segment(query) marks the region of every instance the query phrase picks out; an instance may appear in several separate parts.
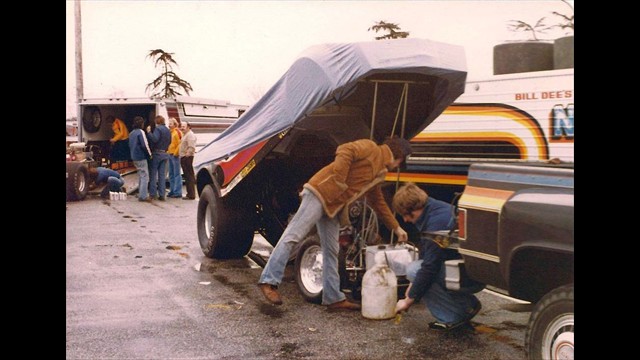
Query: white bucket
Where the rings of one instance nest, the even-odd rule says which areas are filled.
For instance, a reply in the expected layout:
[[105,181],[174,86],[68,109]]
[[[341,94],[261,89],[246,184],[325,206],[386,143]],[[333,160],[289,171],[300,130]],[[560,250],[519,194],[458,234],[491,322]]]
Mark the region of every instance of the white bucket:
[[362,282],[362,289],[361,293],[362,297],[361,306],[361,310],[363,317],[371,319],[389,319],[395,317],[395,308],[397,301],[397,278],[394,272],[386,263],[383,252],[380,252],[375,258],[375,265],[365,272]]

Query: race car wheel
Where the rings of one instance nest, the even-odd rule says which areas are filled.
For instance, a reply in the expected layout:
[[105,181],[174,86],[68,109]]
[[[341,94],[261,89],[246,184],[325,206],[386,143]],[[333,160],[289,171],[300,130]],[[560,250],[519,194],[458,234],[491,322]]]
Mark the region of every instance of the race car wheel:
[[88,167],[82,163],[75,163],[67,163],[67,176],[66,183],[67,187],[66,192],[66,199],[70,201],[79,201],[84,199],[88,192],[89,179],[88,172]]
[[300,243],[294,264],[295,280],[299,290],[305,300],[312,303],[320,304],[322,300],[322,290],[323,286],[322,279],[322,272],[323,256],[318,233],[313,233],[306,236]]
[[203,252],[208,258],[225,259],[240,258],[247,255],[252,245],[254,232],[252,226],[247,226],[246,219],[244,219],[248,214],[228,199],[219,197],[218,192],[214,190],[213,185],[206,185],[201,194],[199,200],[197,214],[197,228],[200,245]]
[[528,359],[574,359],[574,290],[573,285],[568,285],[557,288],[546,295],[536,304],[531,314],[525,337],[525,349]]

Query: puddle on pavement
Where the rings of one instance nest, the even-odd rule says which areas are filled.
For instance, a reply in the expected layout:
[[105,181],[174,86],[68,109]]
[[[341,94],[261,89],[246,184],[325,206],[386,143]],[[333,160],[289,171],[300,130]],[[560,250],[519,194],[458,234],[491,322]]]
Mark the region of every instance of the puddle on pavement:
[[217,270],[222,269],[250,269],[261,268],[252,260],[246,257],[241,259],[225,260],[212,260],[206,261],[200,264],[199,268],[196,268],[197,271],[213,273]]
[[291,354],[299,348],[299,345],[295,343],[285,343],[281,345],[280,352],[286,354]]
[[280,318],[283,316],[283,312],[278,306],[270,304],[265,303],[261,303],[259,307],[259,311],[263,314],[273,318]]
[[247,297],[249,296],[248,292],[246,288],[246,284],[240,284],[229,281],[228,277],[227,277],[223,275],[215,274],[211,277],[223,285],[230,287],[235,293],[243,297]]
[[524,304],[518,303],[510,303],[508,304],[503,304],[499,307],[502,309],[513,312],[531,312],[533,307],[533,304],[529,303]]

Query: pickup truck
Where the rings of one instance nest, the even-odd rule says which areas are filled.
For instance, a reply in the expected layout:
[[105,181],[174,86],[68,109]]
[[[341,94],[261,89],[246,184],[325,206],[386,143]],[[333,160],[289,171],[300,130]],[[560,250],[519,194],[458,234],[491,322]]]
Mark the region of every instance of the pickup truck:
[[525,350],[529,359],[556,359],[573,358],[574,338],[574,170],[573,163],[539,165],[497,164],[472,164],[469,168],[467,183],[458,201],[458,250],[463,257],[463,267],[469,278],[486,284],[488,288],[512,297],[532,303],[533,307],[525,336]]

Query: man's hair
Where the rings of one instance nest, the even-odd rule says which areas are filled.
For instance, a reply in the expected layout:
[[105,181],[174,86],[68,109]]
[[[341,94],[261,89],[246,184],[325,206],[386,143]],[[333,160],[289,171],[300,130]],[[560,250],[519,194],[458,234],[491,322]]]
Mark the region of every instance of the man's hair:
[[136,129],[142,129],[144,126],[144,118],[140,116],[136,116],[133,121],[133,128]]
[[155,118],[155,122],[156,124],[160,124],[164,125],[165,123],[165,118],[163,116],[159,115],[158,114]]
[[426,206],[428,197],[427,193],[412,182],[408,182],[399,188],[392,200],[392,206],[394,210],[401,215],[405,215],[415,210],[422,209]]
[[186,121],[184,121],[185,126],[186,124],[187,129],[191,129],[191,125],[190,122]]
[[391,137],[387,137],[382,144],[386,144],[390,148],[395,160],[396,159],[402,159],[402,163],[406,162],[406,157],[412,153],[412,149],[409,141],[403,138],[396,136]]

